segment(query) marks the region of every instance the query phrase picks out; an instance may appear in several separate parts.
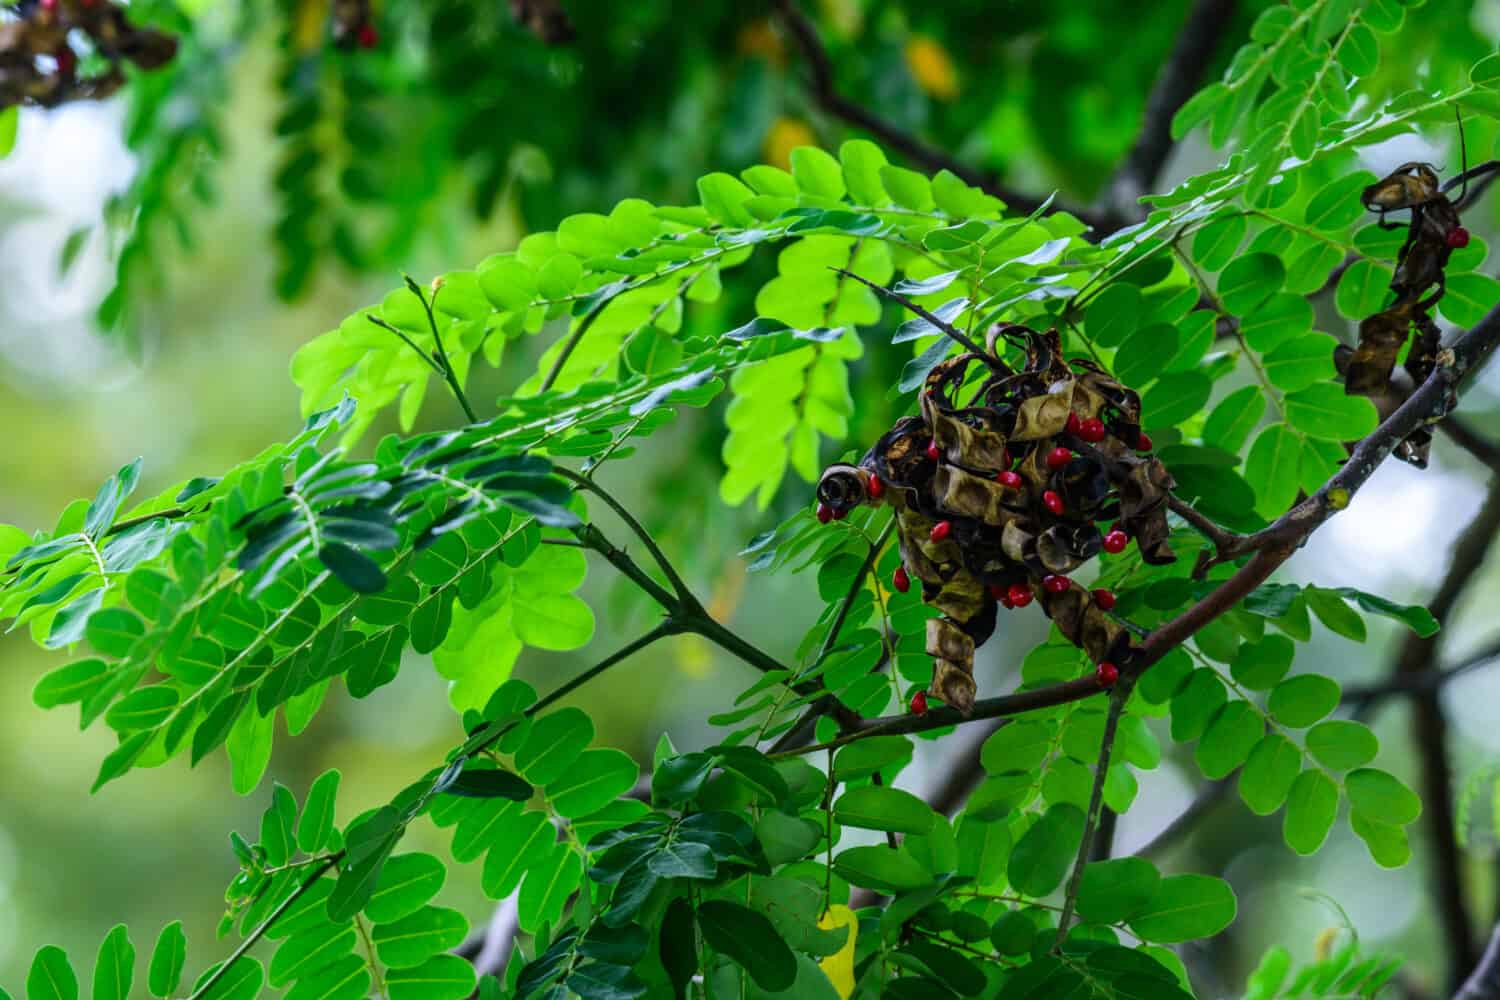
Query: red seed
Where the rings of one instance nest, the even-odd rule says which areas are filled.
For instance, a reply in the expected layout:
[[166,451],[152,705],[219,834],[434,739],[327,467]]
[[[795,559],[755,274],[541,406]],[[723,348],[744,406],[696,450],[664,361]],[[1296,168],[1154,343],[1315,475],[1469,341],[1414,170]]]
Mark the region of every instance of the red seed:
[[1116,666],[1109,662],[1103,662],[1097,665],[1095,676],[1096,680],[1101,687],[1110,687],[1114,685],[1118,679],[1118,670]]
[[1016,605],[1007,592],[999,598],[999,601],[1002,606],[1008,610],[1015,609]]
[[1073,452],[1069,449],[1065,447],[1056,447],[1048,453],[1045,460],[1048,467],[1054,469],[1059,469],[1067,465],[1073,459]]
[[1116,603],[1116,597],[1114,593],[1107,589],[1100,588],[1094,589],[1091,593],[1095,604],[1103,610],[1108,611],[1113,609]]
[[1081,421],[1077,414],[1070,412],[1066,421],[1065,430],[1069,435],[1079,436],[1081,431]]
[[1151,439],[1145,432],[1141,432],[1137,439],[1136,450],[1144,452],[1153,450],[1153,443]]
[[1466,247],[1470,241],[1470,234],[1464,227],[1460,226],[1450,230],[1446,237],[1446,243],[1449,248],[1456,249],[1460,249]]
[[926,450],[926,455],[928,459],[935,462],[939,460],[941,454],[941,450],[935,440],[928,443]]
[[847,517],[850,511],[850,508],[844,507],[834,509],[833,514],[834,520],[842,521]]
[[820,523],[825,524],[829,523],[833,518],[833,509],[826,503],[819,503],[817,507],[816,514],[817,519]]
[[1026,584],[1012,584],[1008,589],[1007,594],[1012,604],[1016,607],[1025,607],[1031,603],[1034,596],[1032,590]]
[[364,49],[373,49],[378,45],[379,39],[378,31],[373,25],[366,23],[360,27],[357,37],[357,42],[360,47]]
[[56,9],[57,5],[57,0],[40,0],[40,6],[42,10],[50,12]]
[[934,542],[941,542],[949,536],[952,528],[951,522],[945,520],[935,523],[930,532],[930,540]]
[[1065,508],[1063,500],[1056,492],[1049,490],[1043,492],[1043,502],[1051,512],[1057,515],[1063,515]]
[[1002,449],[1001,462],[1002,466],[1007,467],[1011,467],[1013,459],[1007,447]]
[[59,73],[65,77],[72,76],[76,68],[76,54],[69,48],[63,48],[56,53],[55,57]]
[[996,477],[996,481],[1006,488],[1014,489],[1019,488],[1022,484],[1022,479],[1020,475],[1012,471],[1007,470],[999,473]]
[[1123,551],[1128,546],[1129,536],[1121,530],[1112,530],[1104,536],[1103,544],[1104,551],[1111,554],[1117,554]]
[[998,601],[1003,601],[1005,596],[1006,588],[1000,584],[988,584],[987,591],[992,598]]
[[922,691],[918,691],[911,699],[910,706],[912,714],[920,715],[925,714],[928,709],[926,693]]
[[1052,574],[1043,578],[1042,583],[1043,588],[1048,592],[1054,594],[1060,594],[1065,592],[1070,589],[1071,583],[1068,577],[1062,575]]
[[885,490],[884,482],[877,476],[872,476],[869,481],[867,489],[869,495],[871,499],[878,500],[882,498]]
[[1106,428],[1102,420],[1098,418],[1090,418],[1082,422],[1078,436],[1090,443],[1097,443],[1103,440],[1106,435]]
[[900,593],[905,593],[909,591],[910,585],[910,578],[904,566],[898,566],[893,575],[892,582],[893,588]]

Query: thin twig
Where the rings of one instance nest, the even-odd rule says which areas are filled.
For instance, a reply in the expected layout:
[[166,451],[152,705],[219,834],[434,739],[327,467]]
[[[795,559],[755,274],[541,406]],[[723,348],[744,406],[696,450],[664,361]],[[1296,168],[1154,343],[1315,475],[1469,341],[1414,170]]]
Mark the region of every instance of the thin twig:
[[905,296],[844,268],[830,265],[830,269],[843,275],[855,279],[873,290],[878,294],[895,302],[922,319],[967,350],[994,366],[1003,368],[1003,363],[994,357],[962,331]]
[[1492,933],[1481,957],[1471,973],[1454,995],[1453,1000],[1500,1000],[1500,925]]
[[595,302],[573,330],[560,349],[557,357],[540,385],[538,392],[543,393],[551,389],[560,375],[567,361],[581,340],[603,311],[614,298],[614,294],[602,294],[599,300]]
[[437,359],[441,365],[441,372],[447,383],[471,424],[479,422],[476,414],[469,402],[459,381],[451,360],[445,349],[435,317],[434,308],[437,291],[430,301],[419,285],[409,276],[404,276],[407,287],[421,302],[427,317],[434,340]]
[[328,857],[309,874],[285,900],[280,903],[241,943],[189,996],[186,1000],[197,1000],[206,995],[255,944],[271,929],[272,925],[328,871],[342,859],[345,852],[341,851]]
[[1119,722],[1134,683],[1129,677],[1121,676],[1111,692],[1082,836],[1071,874],[1066,887],[1053,950],[1061,947],[1067,936],[1085,868],[1094,852],[1094,836],[1103,806],[1103,791],[1111,760]]

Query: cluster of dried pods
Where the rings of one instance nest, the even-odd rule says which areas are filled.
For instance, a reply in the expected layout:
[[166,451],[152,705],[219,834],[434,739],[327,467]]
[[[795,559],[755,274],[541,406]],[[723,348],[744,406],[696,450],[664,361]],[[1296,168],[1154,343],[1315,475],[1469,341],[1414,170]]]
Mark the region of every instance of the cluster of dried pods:
[[[134,26],[126,15],[126,7],[104,0],[25,0],[14,9],[15,18],[0,20],[0,110],[16,105],[54,107],[73,100],[100,99],[113,94],[125,81],[122,64],[128,62],[143,70],[153,70],[169,62],[178,51],[175,37],[150,28]],[[86,76],[79,74],[78,53],[72,43],[86,39],[91,50],[106,63],[103,71]]]
[[[1145,562],[1160,565],[1176,559],[1169,546],[1165,504],[1173,481],[1140,428],[1140,397],[1091,361],[1064,359],[1057,331],[1040,334],[1019,325],[1000,325],[990,331],[985,353],[967,352],[939,364],[925,380],[918,415],[901,418],[856,465],[836,464],[824,471],[817,488],[819,520],[841,519],[859,504],[894,506],[902,562],[891,584],[900,592],[918,582],[923,600],[943,614],[927,623],[927,653],[936,659],[929,693],[968,715],[974,703],[973,652],[995,631],[999,608],[1020,608],[1037,601],[1065,637],[1083,649],[1095,664],[1098,682],[1110,686],[1130,654],[1130,633],[1108,613],[1115,601],[1109,590],[1084,588],[1067,575],[1098,552],[1119,553],[1134,539]],[[997,349],[1002,340],[1024,348],[1026,362],[1016,371],[1003,362]],[[918,694],[912,709],[925,711],[926,695]],[[974,378],[967,377],[974,362],[982,366]]]

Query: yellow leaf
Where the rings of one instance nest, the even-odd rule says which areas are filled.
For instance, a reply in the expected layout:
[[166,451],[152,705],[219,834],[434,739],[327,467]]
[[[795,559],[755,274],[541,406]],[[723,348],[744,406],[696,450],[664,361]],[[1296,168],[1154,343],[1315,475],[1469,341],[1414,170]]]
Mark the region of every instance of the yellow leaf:
[[790,169],[790,157],[792,150],[800,146],[818,146],[817,137],[806,123],[798,119],[782,117],[774,121],[767,131],[763,144],[763,158],[766,163],[785,169]]
[[848,906],[835,905],[830,907],[819,920],[818,927],[823,930],[836,930],[845,926],[849,929],[847,939],[838,951],[820,961],[819,966],[840,996],[844,1000],[850,997],[855,988],[854,961],[858,918]]
[[941,101],[950,101],[957,97],[960,89],[957,71],[946,49],[934,39],[921,35],[914,35],[906,42],[905,57],[913,79],[928,96]]

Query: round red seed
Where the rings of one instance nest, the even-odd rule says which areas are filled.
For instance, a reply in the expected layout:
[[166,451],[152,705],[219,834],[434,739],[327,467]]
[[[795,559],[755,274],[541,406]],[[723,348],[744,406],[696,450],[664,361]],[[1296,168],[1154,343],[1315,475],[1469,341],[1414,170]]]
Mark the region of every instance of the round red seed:
[[925,714],[928,709],[926,693],[922,691],[918,691],[911,699],[910,706],[912,714],[920,715]]
[[934,542],[940,542],[948,537],[952,528],[951,522],[945,520],[935,523],[930,532],[930,540]]
[[1049,490],[1043,492],[1043,502],[1051,512],[1057,515],[1063,515],[1065,508],[1063,500],[1056,492]]
[[1446,243],[1449,248],[1456,249],[1460,249],[1466,247],[1470,241],[1470,234],[1464,227],[1460,226],[1450,230],[1446,237]]
[[1112,530],[1103,537],[1103,548],[1106,553],[1117,554],[1123,551],[1128,546],[1129,536],[1121,530]]
[[1141,432],[1137,439],[1136,450],[1145,452],[1153,450],[1153,443],[1150,437],[1145,432]]
[[1006,488],[1014,489],[1019,488],[1022,484],[1022,479],[1020,475],[1012,471],[1007,470],[999,473],[996,477],[996,481]]
[[942,452],[935,440],[928,443],[926,450],[926,455],[929,460],[934,461],[938,461]]
[[892,582],[893,588],[900,593],[907,593],[910,587],[910,578],[904,566],[898,566],[893,575]]
[[76,54],[69,48],[62,48],[55,55],[59,73],[66,77],[72,76],[76,68]]
[[990,584],[986,586],[988,594],[995,600],[1000,601],[1005,597],[1006,588],[1000,584]]
[[1052,574],[1043,578],[1042,585],[1045,590],[1050,593],[1057,594],[1063,593],[1070,589],[1071,583],[1068,577],[1056,574]]
[[1079,436],[1081,432],[1081,421],[1077,414],[1070,412],[1066,420],[1065,429],[1066,433],[1076,436]]
[[878,500],[882,498],[885,491],[885,487],[883,481],[877,476],[871,476],[867,489],[869,495],[871,499]]
[[1011,598],[1008,591],[1006,593],[999,597],[999,601],[1002,606],[1008,610],[1012,610],[1017,606]]
[[1011,585],[1006,593],[1015,607],[1024,607],[1031,603],[1034,597],[1033,593],[1029,586],[1020,583]]
[[1095,604],[1105,611],[1112,610],[1116,603],[1116,597],[1114,593],[1107,589],[1099,588],[1091,592]]
[[1097,443],[1103,440],[1106,435],[1106,428],[1102,420],[1098,418],[1090,418],[1082,422],[1078,436],[1090,443]]
[[1046,457],[1046,463],[1049,468],[1058,469],[1067,465],[1073,459],[1073,452],[1069,449],[1065,447],[1056,447],[1049,452]]
[[826,503],[819,503],[816,510],[816,516],[818,521],[823,524],[829,523],[833,518],[833,509]]
[[1118,670],[1116,666],[1109,662],[1104,662],[1097,665],[1095,677],[1098,684],[1103,687],[1110,687],[1114,685],[1118,679]]
[[366,23],[360,27],[357,37],[357,42],[360,47],[366,49],[373,49],[378,45],[379,39],[378,31],[373,25]]

